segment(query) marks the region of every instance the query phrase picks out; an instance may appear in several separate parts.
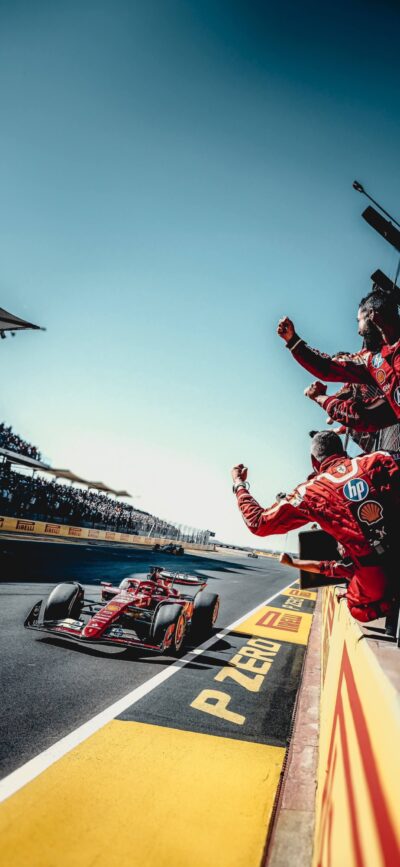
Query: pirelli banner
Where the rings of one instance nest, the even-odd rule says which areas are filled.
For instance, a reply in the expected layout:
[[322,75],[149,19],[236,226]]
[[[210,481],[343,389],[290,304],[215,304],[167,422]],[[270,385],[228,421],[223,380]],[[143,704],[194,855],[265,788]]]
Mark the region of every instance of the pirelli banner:
[[[49,522],[36,521],[23,518],[16,518],[0,516],[0,531],[25,534],[39,535],[74,540],[74,539],[95,540],[144,546],[153,546],[157,543],[164,544],[172,543],[177,544],[177,540],[162,538],[135,535],[131,534],[65,525]],[[202,545],[184,542],[184,548],[189,549],[214,550],[214,545]]]
[[[356,621],[352,620],[344,602],[338,604],[334,588],[324,588],[323,622],[321,726],[317,799],[316,832],[313,867],[390,867],[400,864],[400,715],[399,694],[381,667],[372,649],[373,633],[362,631]],[[400,665],[400,651],[388,645],[387,665]]]

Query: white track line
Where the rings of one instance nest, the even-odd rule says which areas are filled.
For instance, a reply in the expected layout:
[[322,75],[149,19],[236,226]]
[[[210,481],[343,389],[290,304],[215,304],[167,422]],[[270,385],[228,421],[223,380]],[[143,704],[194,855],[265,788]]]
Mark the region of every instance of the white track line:
[[101,712],[44,751],[4,778],[0,782],[0,803],[10,797],[70,751],[124,711],[176,673],[192,660],[194,654],[200,655],[258,610],[271,602],[284,591],[296,583],[297,579],[279,590],[272,596],[214,635],[202,644],[153,677]]

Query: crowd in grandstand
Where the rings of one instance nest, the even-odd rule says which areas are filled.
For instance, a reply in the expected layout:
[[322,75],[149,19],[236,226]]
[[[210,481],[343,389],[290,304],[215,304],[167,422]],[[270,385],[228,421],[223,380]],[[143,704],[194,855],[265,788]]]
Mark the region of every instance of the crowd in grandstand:
[[[71,484],[61,483],[54,478],[49,480],[48,475],[29,474],[21,468],[14,469],[12,459],[6,455],[0,465],[0,514],[49,522],[61,523],[133,534],[173,539],[189,542],[207,542],[209,531],[176,525],[94,489]],[[17,453],[21,456],[41,460],[41,454],[37,448],[15,433],[11,427],[2,422],[0,426],[0,447]]]
[[40,461],[41,459],[41,454],[37,447],[26,441],[14,432],[11,426],[7,427],[4,423],[0,423],[0,447],[10,451],[16,452],[24,456]]
[[170,524],[111,497],[94,491],[75,487],[38,476],[33,477],[11,470],[9,462],[0,465],[0,513],[4,515],[14,515],[48,521],[94,527],[145,535],[173,536],[177,529]]

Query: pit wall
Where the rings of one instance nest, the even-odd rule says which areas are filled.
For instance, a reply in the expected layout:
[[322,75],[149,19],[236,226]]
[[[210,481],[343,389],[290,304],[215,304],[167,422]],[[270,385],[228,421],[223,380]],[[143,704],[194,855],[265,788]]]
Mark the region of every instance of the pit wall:
[[[374,653],[370,632],[362,629],[350,616],[345,602],[338,603],[334,588],[325,588],[323,601],[321,722],[316,813],[316,830],[313,867],[398,867],[400,863],[400,708],[399,695],[380,665]],[[399,654],[398,661],[400,666],[400,650],[393,646],[393,652]]]
[[[54,523],[0,516],[0,531],[15,533],[19,533],[71,539],[86,539],[148,546],[153,547],[156,543],[165,544],[171,543],[180,544],[179,540],[174,539],[143,536],[67,525]],[[193,550],[214,551],[214,545],[204,545],[184,542],[184,549]]]

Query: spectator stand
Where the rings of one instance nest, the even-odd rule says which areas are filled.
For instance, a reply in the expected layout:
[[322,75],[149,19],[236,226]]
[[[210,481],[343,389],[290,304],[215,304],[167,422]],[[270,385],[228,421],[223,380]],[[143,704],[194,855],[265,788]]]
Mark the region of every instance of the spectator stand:
[[0,447],[0,457],[3,464],[7,462],[34,470],[40,470],[47,473],[50,468],[49,465],[41,461],[26,456],[22,456],[10,450]]
[[10,332],[13,337],[17,331],[26,330],[39,330],[44,331],[47,329],[29,322],[18,317],[2,308],[0,308],[0,339],[6,339],[6,332]]
[[[131,497],[127,490],[115,490],[101,481],[89,481],[67,469],[53,468],[43,462],[31,457],[32,451],[40,456],[39,451],[2,424],[0,428],[0,441],[6,441],[9,446],[11,435],[13,448],[0,447],[0,456],[4,458],[0,466],[0,515],[5,518],[12,517],[33,521],[46,522],[157,539],[207,545],[212,532],[208,530],[202,530],[164,520],[118,499]],[[25,455],[15,450],[20,443]]]
[[14,432],[11,426],[7,427],[4,423],[0,423],[0,449],[9,452],[14,452],[25,457],[27,457],[39,463],[42,461],[42,456],[38,448],[30,443]]

